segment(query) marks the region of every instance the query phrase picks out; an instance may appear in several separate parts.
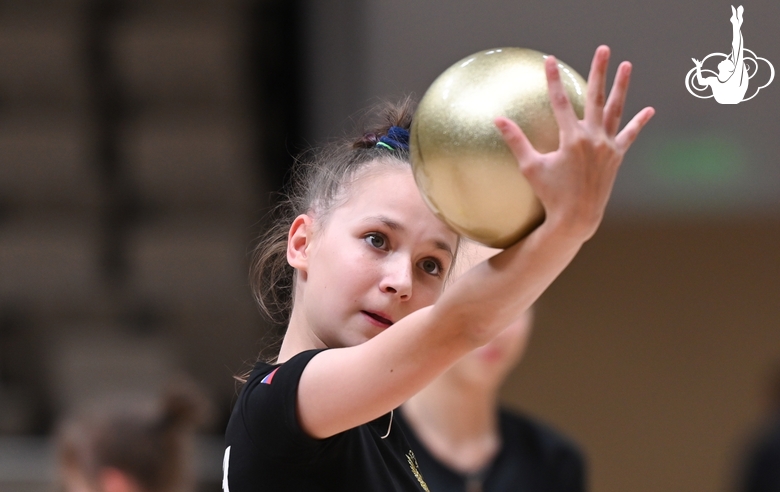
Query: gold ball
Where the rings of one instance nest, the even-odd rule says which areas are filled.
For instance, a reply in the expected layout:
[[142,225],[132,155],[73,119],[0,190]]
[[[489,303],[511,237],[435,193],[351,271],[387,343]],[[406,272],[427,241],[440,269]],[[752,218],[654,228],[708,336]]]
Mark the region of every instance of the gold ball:
[[[558,148],[558,127],[550,104],[544,65],[545,54],[533,50],[520,48],[501,48],[479,52],[461,60],[442,73],[427,90],[416,111],[410,137],[411,160],[416,181],[426,201],[434,213],[458,233],[491,247],[506,248],[528,234],[544,220],[544,210],[520,170],[517,162],[494,123],[496,117],[505,116],[516,122],[538,152],[549,152]],[[586,81],[566,64],[559,62],[561,77],[566,91],[579,118],[583,117]]]

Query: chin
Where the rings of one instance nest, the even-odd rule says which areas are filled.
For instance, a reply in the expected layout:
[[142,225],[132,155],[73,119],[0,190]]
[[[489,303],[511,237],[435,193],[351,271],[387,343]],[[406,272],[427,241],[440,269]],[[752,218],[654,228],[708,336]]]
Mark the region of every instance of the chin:
[[344,347],[356,346],[364,343],[370,340],[380,332],[375,332],[368,330],[364,332],[356,333],[344,340],[342,340],[343,346]]

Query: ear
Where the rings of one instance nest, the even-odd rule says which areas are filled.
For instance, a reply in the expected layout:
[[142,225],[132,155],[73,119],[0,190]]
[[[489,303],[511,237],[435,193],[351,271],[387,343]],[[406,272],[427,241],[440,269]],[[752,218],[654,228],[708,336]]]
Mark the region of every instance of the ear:
[[307,272],[308,262],[308,249],[311,244],[313,235],[313,220],[307,213],[297,216],[291,225],[288,233],[287,250],[287,260],[290,266],[303,273]]

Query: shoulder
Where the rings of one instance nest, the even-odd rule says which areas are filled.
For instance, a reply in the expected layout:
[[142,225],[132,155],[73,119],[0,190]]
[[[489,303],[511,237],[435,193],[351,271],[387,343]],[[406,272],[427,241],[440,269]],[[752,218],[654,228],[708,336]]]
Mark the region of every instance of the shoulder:
[[247,381],[242,388],[233,410],[226,434],[230,438],[239,435],[246,435],[253,443],[256,448],[276,449],[281,452],[285,448],[278,443],[293,445],[308,444],[310,440],[301,430],[297,422],[296,411],[297,390],[302,373],[308,362],[322,350],[311,350],[300,353],[283,363],[274,365],[262,362],[256,364]]
[[579,447],[574,441],[550,426],[523,414],[501,410],[500,417],[503,445],[502,454],[527,461],[539,484],[544,484],[544,490],[559,492],[582,492],[587,489],[587,474],[584,456]]
[[579,446],[574,440],[547,424],[535,418],[519,412],[500,409],[500,421],[502,437],[505,442],[505,446],[518,446],[526,448],[529,452],[538,455],[539,459],[546,461],[570,460],[580,464],[584,464],[584,456]]
[[267,387],[278,386],[292,383],[296,384],[306,366],[313,357],[326,349],[320,349],[316,350],[308,350],[297,354],[283,363],[273,364],[261,361],[257,362],[254,367],[242,390],[242,394],[245,392],[251,392],[253,389]]
[[270,364],[262,361],[257,363],[253,369],[247,381],[241,389],[237,405],[250,404],[254,406],[266,404],[275,405],[281,403],[294,406],[298,387],[302,373],[312,358],[325,349],[303,351],[281,364]]
[[774,462],[780,463],[780,415],[777,420],[764,425],[752,440],[752,447],[751,456],[754,460],[759,461],[763,459],[768,459]]

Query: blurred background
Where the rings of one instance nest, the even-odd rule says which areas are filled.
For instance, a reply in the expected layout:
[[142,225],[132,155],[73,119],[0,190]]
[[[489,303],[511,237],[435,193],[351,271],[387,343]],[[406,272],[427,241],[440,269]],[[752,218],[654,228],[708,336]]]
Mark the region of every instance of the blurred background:
[[[355,113],[379,99],[413,93],[418,99],[439,73],[472,52],[503,46],[523,46],[554,54],[586,76],[594,49],[603,42],[613,48],[613,68],[624,58],[635,63],[626,114],[652,104],[658,113],[625,160],[603,228],[541,299],[530,350],[502,393],[508,404],[537,416],[575,438],[589,455],[591,491],[735,491],[747,446],[770,412],[770,384],[780,365],[780,92],[777,80],[749,101],[728,107],[689,95],[683,81],[695,58],[731,50],[730,4],[724,1],[586,2],[483,0],[416,1],[339,0],[1,0],[0,5],[0,491],[51,491],[55,470],[51,435],[58,419],[102,395],[149,395],[175,374],[187,374],[205,390],[217,411],[198,442],[200,489],[220,490],[223,431],[237,390],[233,377],[253,363],[269,332],[252,301],[246,276],[250,247],[297,151],[351,128]],[[780,69],[779,2],[760,0],[744,3],[744,45]]]

